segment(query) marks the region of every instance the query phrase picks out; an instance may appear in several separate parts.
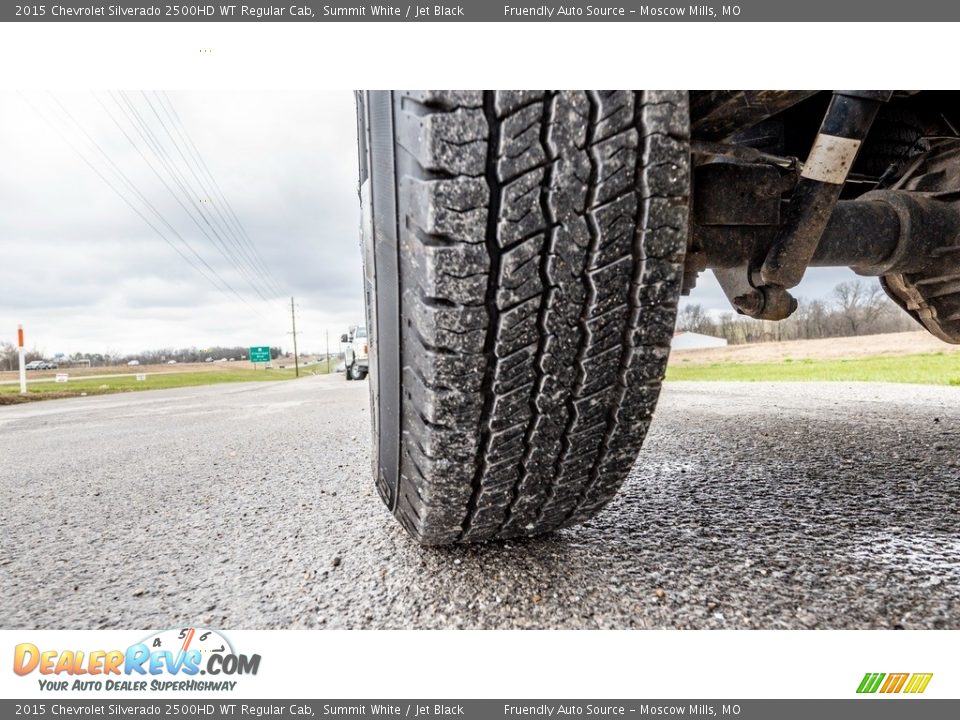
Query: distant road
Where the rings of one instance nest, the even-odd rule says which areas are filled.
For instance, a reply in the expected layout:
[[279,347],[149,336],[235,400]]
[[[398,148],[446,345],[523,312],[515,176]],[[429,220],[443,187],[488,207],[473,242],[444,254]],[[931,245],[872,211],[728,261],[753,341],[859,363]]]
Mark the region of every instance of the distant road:
[[[48,371],[27,371],[27,383],[42,382],[54,382],[57,373],[67,373],[71,381],[134,377],[139,374],[146,374],[150,376],[185,373],[208,372],[218,372],[238,370],[261,369],[265,366],[261,363],[254,365],[247,361],[235,361],[231,362],[212,362],[182,363],[171,365],[166,363],[135,366],[85,368],[74,367]],[[19,383],[19,375],[17,371],[2,371],[0,375],[0,385],[15,385]],[[293,360],[281,359],[274,361],[274,366],[278,368],[293,367]],[[308,370],[319,363],[306,361],[301,363],[301,369]],[[130,367],[129,371],[122,369]]]
[[[69,381],[90,380],[116,378],[134,377],[139,374],[159,375],[174,374],[182,371],[146,371],[123,373],[110,374],[80,375],[76,376],[66,371],[60,371],[69,374]],[[55,381],[55,374],[53,375],[36,377],[28,374],[28,383],[44,382],[46,383]],[[19,384],[19,379],[14,380],[0,380],[0,385],[14,385]]]
[[62,400],[0,407],[0,612],[4,628],[164,628],[193,622],[228,628],[354,627],[361,628],[960,628],[960,388],[871,384],[675,383],[668,385],[640,460],[617,500],[591,523],[541,539],[431,550],[416,546],[382,507],[370,477],[367,383],[319,375],[290,383],[243,383]]

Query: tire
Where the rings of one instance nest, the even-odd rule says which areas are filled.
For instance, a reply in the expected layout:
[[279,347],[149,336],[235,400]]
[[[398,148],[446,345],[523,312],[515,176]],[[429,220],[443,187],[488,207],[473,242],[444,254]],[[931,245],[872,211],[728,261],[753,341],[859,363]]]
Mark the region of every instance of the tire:
[[357,362],[351,365],[348,371],[348,379],[353,380],[362,380],[366,378],[367,374]]
[[689,116],[686,92],[514,92],[363,92],[358,102],[366,294],[371,351],[370,370],[376,484],[381,497],[406,530],[421,543],[434,545],[540,534],[589,519],[612,498],[636,460],[659,393],[674,328],[686,240],[689,182]]

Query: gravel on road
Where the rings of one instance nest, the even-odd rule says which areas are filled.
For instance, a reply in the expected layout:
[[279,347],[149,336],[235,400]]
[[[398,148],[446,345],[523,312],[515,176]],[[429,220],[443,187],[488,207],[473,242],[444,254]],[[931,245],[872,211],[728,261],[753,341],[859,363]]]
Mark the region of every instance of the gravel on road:
[[618,498],[592,522],[547,537],[477,546],[422,548],[413,543],[381,504],[370,477],[368,384],[320,375],[292,382],[212,386],[63,400],[0,408],[0,628],[162,628],[194,623],[229,629],[298,628],[960,628],[960,388],[876,384],[668,383],[643,452]]

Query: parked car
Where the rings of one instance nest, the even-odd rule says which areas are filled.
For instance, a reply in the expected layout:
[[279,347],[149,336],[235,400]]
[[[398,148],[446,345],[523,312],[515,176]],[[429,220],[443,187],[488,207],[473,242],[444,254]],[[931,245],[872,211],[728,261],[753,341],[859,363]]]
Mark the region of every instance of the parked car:
[[25,365],[25,370],[32,371],[45,369],[45,362],[38,360],[33,361],[29,362]]
[[139,360],[134,359],[127,362],[128,367],[129,366],[139,366],[140,364]]

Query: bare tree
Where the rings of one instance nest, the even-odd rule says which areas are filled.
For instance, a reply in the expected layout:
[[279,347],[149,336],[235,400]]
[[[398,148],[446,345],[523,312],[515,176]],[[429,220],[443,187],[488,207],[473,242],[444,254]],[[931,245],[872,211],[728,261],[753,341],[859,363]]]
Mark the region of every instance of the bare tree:
[[680,330],[698,333],[709,334],[715,334],[716,328],[714,323],[708,314],[700,304],[690,304],[685,306],[678,317],[677,326]]
[[12,343],[6,342],[0,342],[0,370],[15,370],[18,366],[18,350]]
[[852,335],[862,334],[864,330],[875,322],[885,309],[884,295],[879,284],[867,283],[859,279],[838,284],[835,288],[833,293],[841,315]]

